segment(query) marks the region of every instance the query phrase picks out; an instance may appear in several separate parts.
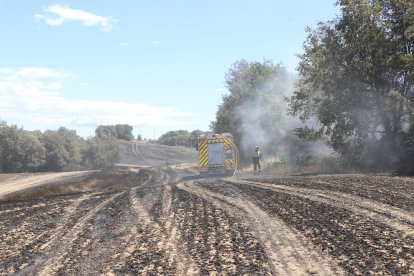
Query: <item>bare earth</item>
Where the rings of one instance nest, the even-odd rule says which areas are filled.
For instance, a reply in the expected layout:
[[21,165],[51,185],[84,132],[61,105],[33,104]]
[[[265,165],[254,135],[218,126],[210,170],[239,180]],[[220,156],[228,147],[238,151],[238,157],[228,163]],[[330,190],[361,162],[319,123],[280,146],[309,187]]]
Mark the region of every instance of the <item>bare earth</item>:
[[414,180],[410,178],[364,175],[326,175],[305,177],[215,178],[203,179],[190,176],[197,173],[188,165],[170,167],[129,168],[125,167],[93,173],[77,182],[49,183],[3,196],[0,202],[0,275],[16,274],[57,275],[135,274],[154,275],[244,274],[253,275],[340,275],[357,274],[414,275]]
[[67,182],[74,181],[80,177],[86,176],[91,172],[87,171],[80,171],[78,172],[73,172],[51,173],[29,174],[18,174],[0,175],[0,198],[5,195],[19,191],[25,189],[34,187],[38,185],[43,185],[47,183],[59,180],[60,181],[62,180]]

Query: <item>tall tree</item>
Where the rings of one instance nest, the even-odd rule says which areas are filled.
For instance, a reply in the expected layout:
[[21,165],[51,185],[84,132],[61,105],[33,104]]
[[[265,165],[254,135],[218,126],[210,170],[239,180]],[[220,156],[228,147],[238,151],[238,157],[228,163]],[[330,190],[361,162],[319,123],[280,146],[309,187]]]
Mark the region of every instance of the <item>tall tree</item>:
[[81,139],[76,133],[76,131],[67,129],[61,126],[57,131],[48,130],[42,134],[41,139],[46,149],[46,163],[43,170],[50,171],[57,171],[72,170],[78,168],[81,160],[81,156],[80,147]]
[[120,146],[117,140],[111,137],[106,136],[104,137],[94,137],[87,140],[85,146],[83,150],[83,162],[85,166],[90,168],[99,169],[111,166],[120,160]]
[[118,124],[116,125],[99,125],[95,130],[96,136],[98,137],[102,137],[107,136],[112,137],[118,139],[129,141],[133,140],[134,138],[133,133],[132,135],[133,128],[131,125],[125,124]]
[[266,151],[276,154],[279,142],[284,134],[283,117],[286,110],[284,102],[284,98],[289,89],[291,82],[290,77],[282,66],[273,64],[271,61],[259,62],[249,62],[242,60],[234,63],[226,75],[225,80],[225,85],[229,93],[223,96],[223,101],[220,105],[216,114],[216,119],[211,123],[210,128],[216,133],[231,132],[235,137],[235,139],[240,147],[242,156],[248,156],[251,152],[256,144],[266,147]]
[[0,125],[0,166],[3,172],[14,172],[35,171],[45,163],[45,149],[35,134],[21,129],[16,126],[8,126],[4,123]]
[[[291,113],[300,117],[306,124],[297,130],[297,134],[304,139],[313,140],[325,137],[333,148],[350,164],[361,166],[367,169],[385,169],[406,159],[414,161],[412,149],[414,142],[413,132],[414,112],[413,106],[414,94],[414,2],[410,0],[342,0],[337,2],[341,9],[341,15],[335,20],[319,24],[315,30],[308,29],[309,34],[304,46],[304,54],[300,55],[301,61],[298,67],[301,79],[296,92],[290,100]],[[315,125],[315,117],[319,123]]]
[[172,146],[178,146],[195,147],[198,136],[205,133],[206,132],[204,132],[200,130],[194,130],[190,132],[186,130],[178,130],[174,131],[169,131],[160,136],[158,140],[159,143]]
[[107,136],[116,138],[117,137],[116,133],[115,126],[111,125],[100,125],[95,129],[95,133],[97,137],[102,137]]
[[133,133],[132,135],[133,128],[131,125],[125,124],[117,124],[116,126],[115,124],[116,136],[117,134],[116,138],[119,139],[129,141],[133,140],[134,138]]
[[158,142],[162,144],[173,146],[190,146],[191,144],[191,134],[186,130],[178,130],[174,131],[169,131],[158,138]]

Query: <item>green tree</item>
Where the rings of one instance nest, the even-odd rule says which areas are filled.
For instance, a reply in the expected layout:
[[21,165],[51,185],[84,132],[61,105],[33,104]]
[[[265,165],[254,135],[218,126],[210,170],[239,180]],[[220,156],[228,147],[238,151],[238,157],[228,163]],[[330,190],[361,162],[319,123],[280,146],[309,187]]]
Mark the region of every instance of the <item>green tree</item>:
[[413,100],[414,94],[414,2],[410,0],[393,1],[389,0],[342,0],[337,2],[341,8],[341,15],[335,20],[319,24],[315,30],[308,29],[309,34],[304,46],[304,53],[300,57],[301,61],[298,68],[301,76],[297,91],[290,100],[291,113],[300,117],[305,125],[297,130],[297,134],[302,138],[309,140],[324,138],[328,140],[329,145],[341,155],[349,164],[369,169],[386,169],[405,160],[411,160],[410,165],[414,163],[413,152],[407,149],[413,148],[414,140],[412,135],[414,124]]
[[91,168],[95,169],[99,169],[111,166],[120,160],[120,146],[117,140],[111,137],[106,136],[104,137],[94,137],[87,140],[85,146],[83,150],[83,162],[85,166]]
[[210,124],[210,128],[216,133],[224,133],[229,132],[233,134],[237,143],[241,148],[242,157],[249,156],[255,145],[260,145],[265,148],[267,152],[271,152],[276,154],[281,137],[285,135],[285,130],[283,122],[283,118],[286,111],[284,96],[285,97],[293,81],[282,66],[273,64],[271,61],[259,62],[249,62],[242,60],[234,63],[226,75],[225,80],[225,85],[229,93],[223,96],[223,101],[220,105],[216,114],[216,119]]
[[178,130],[174,131],[169,131],[159,137],[158,142],[162,144],[173,146],[191,146],[191,137],[190,133],[186,130]]
[[95,133],[97,137],[102,137],[107,136],[116,138],[117,137],[115,127],[112,125],[100,125],[95,129]]
[[5,172],[16,172],[35,171],[45,163],[45,149],[35,134],[18,128],[17,126],[7,126],[4,122],[0,126],[0,157],[1,155],[0,164],[1,170]]
[[102,137],[107,136],[112,137],[123,140],[129,141],[133,140],[134,137],[132,133],[133,129],[133,127],[127,124],[118,124],[116,125],[101,125],[99,126],[95,129],[95,133],[97,137]]
[[158,140],[158,143],[172,146],[178,146],[195,147],[198,136],[205,133],[204,131],[198,130],[194,130],[190,132],[186,130],[178,130],[174,131],[169,131],[166,133],[160,136]]
[[133,127],[127,124],[117,124],[116,126],[115,124],[116,138],[119,139],[129,141],[133,140],[134,138],[133,133],[132,135]]
[[67,129],[61,126],[57,131],[53,131],[49,130],[43,133],[40,139],[43,143],[46,150],[46,163],[43,169],[46,171],[58,171],[73,170],[78,168],[81,160],[81,156],[80,147],[81,139],[76,133],[76,131]]

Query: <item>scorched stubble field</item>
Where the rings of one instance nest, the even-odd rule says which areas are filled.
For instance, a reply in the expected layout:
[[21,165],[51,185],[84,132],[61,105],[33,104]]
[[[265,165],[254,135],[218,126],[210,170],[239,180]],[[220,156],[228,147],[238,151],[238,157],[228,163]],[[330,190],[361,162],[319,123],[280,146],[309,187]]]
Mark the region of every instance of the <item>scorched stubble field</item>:
[[409,178],[361,175],[343,175],[299,177],[226,178],[190,179],[196,172],[188,168],[119,168],[95,173],[79,182],[64,184],[49,184],[3,196],[0,205],[0,274],[77,275],[106,274],[207,274],[326,275],[359,274],[408,275],[414,273],[414,180]]

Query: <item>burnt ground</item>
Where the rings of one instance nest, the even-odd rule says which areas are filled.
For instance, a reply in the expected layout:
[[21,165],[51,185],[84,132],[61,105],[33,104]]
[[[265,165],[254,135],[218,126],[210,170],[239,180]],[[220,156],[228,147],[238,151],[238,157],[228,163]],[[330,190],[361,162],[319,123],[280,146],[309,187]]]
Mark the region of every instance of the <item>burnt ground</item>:
[[0,202],[0,275],[28,274],[45,275],[145,274],[184,275],[214,274],[237,275],[367,275],[371,274],[390,275],[414,275],[414,180],[410,178],[362,175],[331,175],[281,178],[267,177],[252,179],[218,178],[202,179],[187,177],[196,173],[191,169],[155,168],[120,168],[91,173],[88,178],[72,183],[53,183],[14,193],[2,198]]
[[122,150],[121,159],[119,163],[124,165],[128,165],[146,167],[169,166],[169,165],[187,163],[194,163],[198,160],[195,148],[180,146],[169,146],[156,143],[135,140],[133,141],[120,141],[120,145]]

